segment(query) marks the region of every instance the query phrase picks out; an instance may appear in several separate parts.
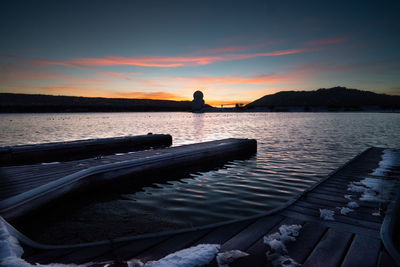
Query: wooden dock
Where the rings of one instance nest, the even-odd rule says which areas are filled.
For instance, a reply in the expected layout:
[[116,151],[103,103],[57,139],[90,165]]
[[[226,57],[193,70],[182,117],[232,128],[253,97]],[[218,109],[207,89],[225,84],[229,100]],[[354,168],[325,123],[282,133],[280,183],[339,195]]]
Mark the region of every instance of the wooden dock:
[[[157,172],[170,168],[184,169],[192,165],[205,165],[220,160],[228,160],[256,153],[257,145],[256,140],[248,139],[226,139],[167,148],[116,154],[101,157],[72,161],[30,165],[1,167],[0,172],[0,215],[7,220],[15,219],[35,210],[43,205],[72,192],[95,186],[121,180],[127,176],[134,177],[134,174],[146,172]],[[137,184],[146,184],[146,181],[137,180]]]
[[[258,216],[233,222],[187,230],[177,231],[164,234],[146,235],[136,238],[127,238],[71,247],[49,246],[34,243],[24,237],[19,237],[25,252],[23,257],[26,261],[34,263],[81,263],[110,261],[124,261],[135,258],[143,261],[156,260],[176,251],[199,244],[221,244],[221,251],[227,251],[236,249],[247,252],[249,256],[238,259],[229,266],[273,266],[265,255],[269,248],[263,243],[263,236],[277,232],[281,225],[288,225],[297,224],[302,226],[297,241],[287,244],[288,256],[304,266],[398,266],[387,252],[380,238],[380,232],[387,205],[360,200],[360,193],[349,192],[348,187],[351,182],[358,182],[367,177],[379,180],[393,181],[393,185],[398,184],[394,181],[399,178],[400,166],[396,166],[384,175],[371,175],[378,166],[384,149],[372,148],[367,150],[319,183],[294,199],[288,202],[285,206]],[[359,204],[358,208],[346,215],[341,215],[338,208],[347,206],[349,200],[344,195],[352,195],[351,198]],[[326,209],[334,211],[334,221],[320,219],[320,209]],[[215,259],[209,266],[217,266]],[[373,216],[379,211],[382,216]]]
[[0,166],[26,165],[43,162],[67,161],[87,158],[97,156],[102,156],[117,153],[135,151],[160,147],[167,147],[172,145],[172,136],[165,134],[152,134],[150,133],[146,135],[91,139],[61,142],[57,142],[40,144],[20,145],[14,146],[0,147]]

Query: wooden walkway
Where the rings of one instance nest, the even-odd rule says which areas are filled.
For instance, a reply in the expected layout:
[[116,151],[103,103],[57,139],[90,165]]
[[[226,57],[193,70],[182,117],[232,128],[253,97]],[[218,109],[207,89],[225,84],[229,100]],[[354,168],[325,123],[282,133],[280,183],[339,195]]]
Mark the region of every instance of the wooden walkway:
[[[386,176],[371,176],[372,171],[378,166],[383,150],[379,148],[373,148],[366,151],[345,166],[334,173],[316,187],[307,191],[295,201],[283,209],[268,215],[201,230],[190,231],[183,233],[116,243],[111,241],[104,245],[75,248],[53,249],[37,249],[24,245],[24,259],[33,263],[75,263],[98,262],[110,260],[122,261],[135,258],[143,261],[156,260],[178,250],[199,244],[221,244],[221,251],[227,251],[237,249],[248,252],[249,256],[237,260],[229,266],[272,266],[271,262],[267,260],[266,253],[269,249],[263,242],[263,237],[271,233],[277,232],[281,225],[300,224],[302,228],[296,241],[287,245],[288,255],[296,261],[304,266],[397,266],[382,245],[379,234],[380,229],[385,213],[386,206],[378,203],[359,200],[360,194],[347,191],[350,182],[357,182],[367,177],[378,179],[394,180],[399,178],[400,166],[396,166]],[[358,203],[360,207],[345,215],[341,215],[338,208],[345,207],[349,201],[344,195],[352,195],[352,199]],[[334,221],[321,220],[320,215],[320,209],[327,209],[335,211]],[[381,216],[375,216],[371,214],[381,211]],[[217,266],[215,259],[209,266]]]

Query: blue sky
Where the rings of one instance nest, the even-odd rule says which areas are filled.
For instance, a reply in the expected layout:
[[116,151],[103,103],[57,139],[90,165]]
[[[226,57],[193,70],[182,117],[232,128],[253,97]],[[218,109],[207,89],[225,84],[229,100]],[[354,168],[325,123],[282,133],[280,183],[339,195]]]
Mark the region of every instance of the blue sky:
[[0,31],[2,38],[0,45],[0,92],[31,93],[66,95],[190,100],[194,91],[200,88],[204,93],[206,102],[214,105],[250,102],[264,95],[286,90],[310,90],[339,85],[382,93],[400,94],[400,23],[397,17],[400,12],[400,1],[129,1],[18,1],[2,1]]

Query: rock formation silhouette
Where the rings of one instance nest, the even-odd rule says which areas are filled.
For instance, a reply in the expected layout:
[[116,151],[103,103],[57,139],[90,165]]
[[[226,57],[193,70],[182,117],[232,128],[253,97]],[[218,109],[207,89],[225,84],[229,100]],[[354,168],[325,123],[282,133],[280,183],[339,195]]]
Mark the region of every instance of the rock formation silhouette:
[[195,112],[203,112],[204,105],[205,103],[203,99],[204,96],[202,92],[198,90],[195,93],[194,91],[193,98],[194,98],[192,102],[192,111]]

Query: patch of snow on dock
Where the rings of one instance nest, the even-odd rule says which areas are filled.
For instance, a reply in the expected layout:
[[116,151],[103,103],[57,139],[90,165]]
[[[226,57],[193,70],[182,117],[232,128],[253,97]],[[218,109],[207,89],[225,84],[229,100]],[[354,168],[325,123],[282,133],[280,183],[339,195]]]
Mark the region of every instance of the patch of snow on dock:
[[8,266],[9,263],[11,267],[12,266],[18,266],[14,264],[16,263],[20,263],[19,259],[20,259],[23,253],[23,250],[16,239],[12,236],[10,234],[3,220],[0,220],[0,260],[1,258],[0,265],[3,266]]
[[378,211],[371,214],[374,216],[380,217],[381,215],[380,211]]
[[386,202],[390,200],[390,196],[391,190],[393,186],[393,181],[389,180],[378,179],[370,178],[366,178],[361,181],[361,183],[369,189],[364,192],[363,192],[361,198],[360,196],[360,200],[367,201],[382,202]]
[[348,186],[348,191],[356,192],[357,193],[361,193],[360,200],[364,201],[379,202],[387,202],[390,198],[391,191],[394,184],[391,180],[378,179],[374,178],[366,178],[358,182],[351,182]]
[[216,258],[218,265],[218,267],[229,267],[229,264],[235,261],[236,259],[244,257],[249,255],[249,254],[239,250],[232,250],[226,252],[218,253]]
[[344,195],[344,198],[348,200],[352,200],[352,195]]
[[355,211],[352,209],[347,207],[343,207],[340,209],[340,213],[343,215],[347,215],[349,213]]
[[320,218],[324,220],[329,220],[333,221],[335,220],[334,217],[333,218],[335,212],[333,210],[323,209],[319,209],[320,213]]
[[170,254],[163,258],[157,261],[150,261],[144,264],[145,267],[168,267],[172,266],[177,267],[188,267],[201,266],[210,263],[214,259],[220,248],[220,245],[216,244],[201,244],[196,246],[181,250],[174,253]]
[[[352,182],[348,184],[348,191],[362,194],[358,197],[360,201],[376,202],[383,203],[388,202],[391,198],[391,194],[394,189],[397,185],[395,180],[391,180],[379,178],[371,178],[367,177],[357,182]],[[400,164],[400,152],[390,149],[385,149],[382,155],[382,158],[378,165],[380,165],[375,169],[374,169],[371,175],[376,176],[384,176],[388,171],[395,166]],[[347,208],[354,209],[359,207],[358,203],[354,201],[347,202]],[[348,200],[352,200],[353,195],[343,195]],[[372,213],[373,216],[381,216],[380,211]],[[341,211],[343,215],[342,210],[346,212],[343,207]]]
[[41,165],[53,165],[61,163],[59,162],[45,162],[41,163]]
[[359,204],[357,202],[353,201],[349,202],[348,201],[347,205],[349,208],[354,209],[358,208],[359,206]]
[[264,242],[270,249],[266,254],[269,261],[275,266],[285,266],[289,267],[300,266],[298,263],[288,256],[288,252],[286,246],[287,243],[296,241],[296,238],[299,234],[299,232],[302,227],[301,225],[281,225],[278,232],[269,235],[264,237]]
[[37,264],[33,265],[27,262],[21,258],[23,252],[23,248],[19,244],[18,240],[10,234],[6,225],[3,218],[0,215],[0,266],[11,267],[79,267],[77,266],[84,267],[88,265],[62,264],[51,264],[43,265]]
[[382,154],[382,159],[379,163],[379,167],[375,169],[372,173],[372,175],[378,176],[382,176],[386,174],[385,173],[389,171],[391,167],[393,167],[399,161],[395,159],[399,156],[399,152],[397,152],[391,149],[385,149],[383,155]]

